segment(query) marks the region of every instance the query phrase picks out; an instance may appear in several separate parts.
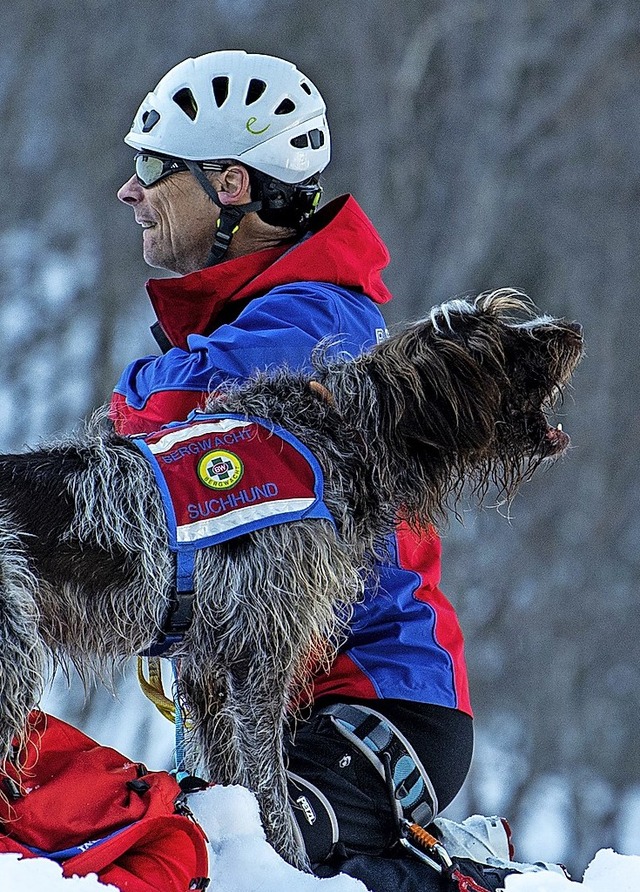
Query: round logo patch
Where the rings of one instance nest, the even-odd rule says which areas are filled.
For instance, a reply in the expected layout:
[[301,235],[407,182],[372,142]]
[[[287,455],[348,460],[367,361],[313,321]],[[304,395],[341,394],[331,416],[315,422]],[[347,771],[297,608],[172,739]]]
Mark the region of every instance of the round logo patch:
[[229,451],[218,449],[209,452],[202,456],[197,466],[197,474],[202,483],[211,489],[220,490],[230,489],[242,478],[244,471],[243,463],[237,455]]

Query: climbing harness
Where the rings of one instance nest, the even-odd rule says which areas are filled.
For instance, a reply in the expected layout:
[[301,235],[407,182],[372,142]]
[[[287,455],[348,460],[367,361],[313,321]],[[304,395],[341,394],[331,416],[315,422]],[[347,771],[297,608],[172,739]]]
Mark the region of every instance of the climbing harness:
[[321,711],[330,717],[337,730],[355,746],[373,766],[387,786],[393,812],[400,827],[407,825],[427,826],[438,812],[437,795],[426,770],[411,745],[401,732],[385,717],[368,706],[338,703],[327,707]]

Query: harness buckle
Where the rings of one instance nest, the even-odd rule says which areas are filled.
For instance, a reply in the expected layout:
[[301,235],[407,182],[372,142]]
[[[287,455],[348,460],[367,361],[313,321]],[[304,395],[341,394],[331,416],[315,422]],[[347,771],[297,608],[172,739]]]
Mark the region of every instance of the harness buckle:
[[399,843],[414,855],[440,873],[453,867],[453,862],[442,843],[422,826],[406,820],[400,820],[400,827],[401,831]]
[[156,638],[139,656],[144,657],[157,657],[164,656],[176,645],[180,644],[191,625],[193,617],[193,610],[194,590],[181,590],[175,589]]

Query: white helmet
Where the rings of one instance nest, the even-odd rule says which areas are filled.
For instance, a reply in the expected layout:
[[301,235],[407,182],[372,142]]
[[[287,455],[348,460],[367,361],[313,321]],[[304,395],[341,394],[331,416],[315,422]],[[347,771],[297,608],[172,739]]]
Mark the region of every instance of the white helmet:
[[326,106],[317,88],[291,63],[275,57],[234,50],[210,53],[180,62],[162,78],[153,92],[149,93],[138,110],[125,142],[138,150],[158,153],[192,161],[235,159],[286,184],[301,183],[324,170],[330,159],[330,136],[325,114]]

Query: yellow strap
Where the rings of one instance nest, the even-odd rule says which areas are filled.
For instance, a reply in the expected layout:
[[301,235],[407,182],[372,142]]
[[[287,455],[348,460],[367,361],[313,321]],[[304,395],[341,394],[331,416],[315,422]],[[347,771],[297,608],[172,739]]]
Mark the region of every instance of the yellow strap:
[[[163,686],[160,657],[150,657],[146,658],[138,657],[137,672],[139,685],[143,693],[154,705],[165,718],[175,724],[175,707],[173,701],[166,696]],[[144,672],[144,664],[146,660],[148,679]]]

